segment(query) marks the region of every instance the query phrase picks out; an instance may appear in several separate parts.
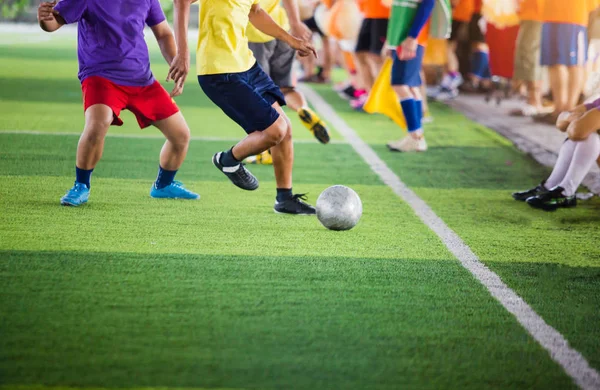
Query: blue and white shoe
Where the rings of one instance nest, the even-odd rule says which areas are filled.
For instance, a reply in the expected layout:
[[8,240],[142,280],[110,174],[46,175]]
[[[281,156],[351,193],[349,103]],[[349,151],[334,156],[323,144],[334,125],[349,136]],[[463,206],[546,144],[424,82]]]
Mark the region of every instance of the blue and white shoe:
[[173,181],[171,184],[163,188],[159,189],[153,184],[149,195],[153,198],[172,199],[184,199],[195,200],[200,198],[200,195],[193,192],[185,188],[181,182],[177,181]]
[[90,190],[85,184],[81,183],[75,182],[73,187],[60,199],[61,205],[68,206],[79,206],[87,202],[89,198]]

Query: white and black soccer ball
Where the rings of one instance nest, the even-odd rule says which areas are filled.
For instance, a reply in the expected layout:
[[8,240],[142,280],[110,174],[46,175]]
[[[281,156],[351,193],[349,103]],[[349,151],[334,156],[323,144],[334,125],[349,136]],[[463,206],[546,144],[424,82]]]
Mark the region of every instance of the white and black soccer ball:
[[348,187],[340,185],[335,185],[324,190],[317,199],[316,206],[317,216],[319,220],[327,229],[334,230],[350,230],[359,222],[363,211],[361,199],[355,191]]

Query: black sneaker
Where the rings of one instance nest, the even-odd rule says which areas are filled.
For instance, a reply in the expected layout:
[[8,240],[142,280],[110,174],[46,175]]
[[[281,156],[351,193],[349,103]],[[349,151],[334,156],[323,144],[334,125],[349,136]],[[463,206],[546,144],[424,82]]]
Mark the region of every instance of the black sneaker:
[[553,211],[559,208],[564,208],[575,207],[577,204],[577,199],[575,195],[571,196],[566,196],[563,194],[564,188],[558,186],[548,191],[535,196],[530,197],[526,201],[530,206],[548,211]]
[[544,187],[545,181],[539,185],[532,189],[520,192],[516,192],[512,194],[512,196],[515,200],[520,201],[526,201],[528,198],[539,195],[548,191],[549,190]]
[[356,98],[355,96],[356,90],[352,85],[350,85],[344,89],[340,91],[338,91],[338,95],[343,99],[348,101],[352,100]]
[[256,177],[245,168],[244,164],[241,163],[235,166],[231,167],[226,167],[221,164],[220,159],[223,152],[219,152],[214,155],[212,160],[214,165],[230,179],[233,184],[242,189],[251,191],[255,190],[259,187],[259,183]]
[[282,214],[305,215],[316,215],[316,209],[312,206],[303,201],[307,199],[305,194],[297,194],[286,200],[280,202],[276,201],[274,208],[274,212]]

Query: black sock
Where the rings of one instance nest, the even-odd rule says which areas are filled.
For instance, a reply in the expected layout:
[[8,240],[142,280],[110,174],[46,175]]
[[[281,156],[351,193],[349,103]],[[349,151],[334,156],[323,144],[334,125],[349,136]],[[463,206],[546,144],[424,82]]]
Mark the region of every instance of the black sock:
[[159,165],[159,170],[155,185],[157,189],[161,189],[166,187],[170,185],[172,183],[177,172],[177,170],[169,171],[171,170],[166,170]]
[[93,169],[87,170],[81,169],[77,167],[76,168],[76,181],[79,183],[85,184],[89,189],[91,187],[90,183],[91,175],[93,171]]
[[293,194],[292,195],[292,190],[291,188],[287,189],[277,188],[277,194],[276,198],[277,202],[281,202],[292,198]]
[[232,147],[229,151],[221,153],[220,162],[223,166],[228,167],[236,166],[236,165],[240,164],[240,160],[237,160],[234,156],[232,151]]

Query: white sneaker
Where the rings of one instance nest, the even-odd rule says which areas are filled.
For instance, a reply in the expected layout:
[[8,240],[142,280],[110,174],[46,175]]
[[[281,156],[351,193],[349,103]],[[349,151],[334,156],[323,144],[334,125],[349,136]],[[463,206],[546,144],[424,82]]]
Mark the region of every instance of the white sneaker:
[[427,144],[424,137],[417,139],[409,135],[400,140],[391,142],[386,145],[390,151],[403,152],[423,152],[427,150]]

